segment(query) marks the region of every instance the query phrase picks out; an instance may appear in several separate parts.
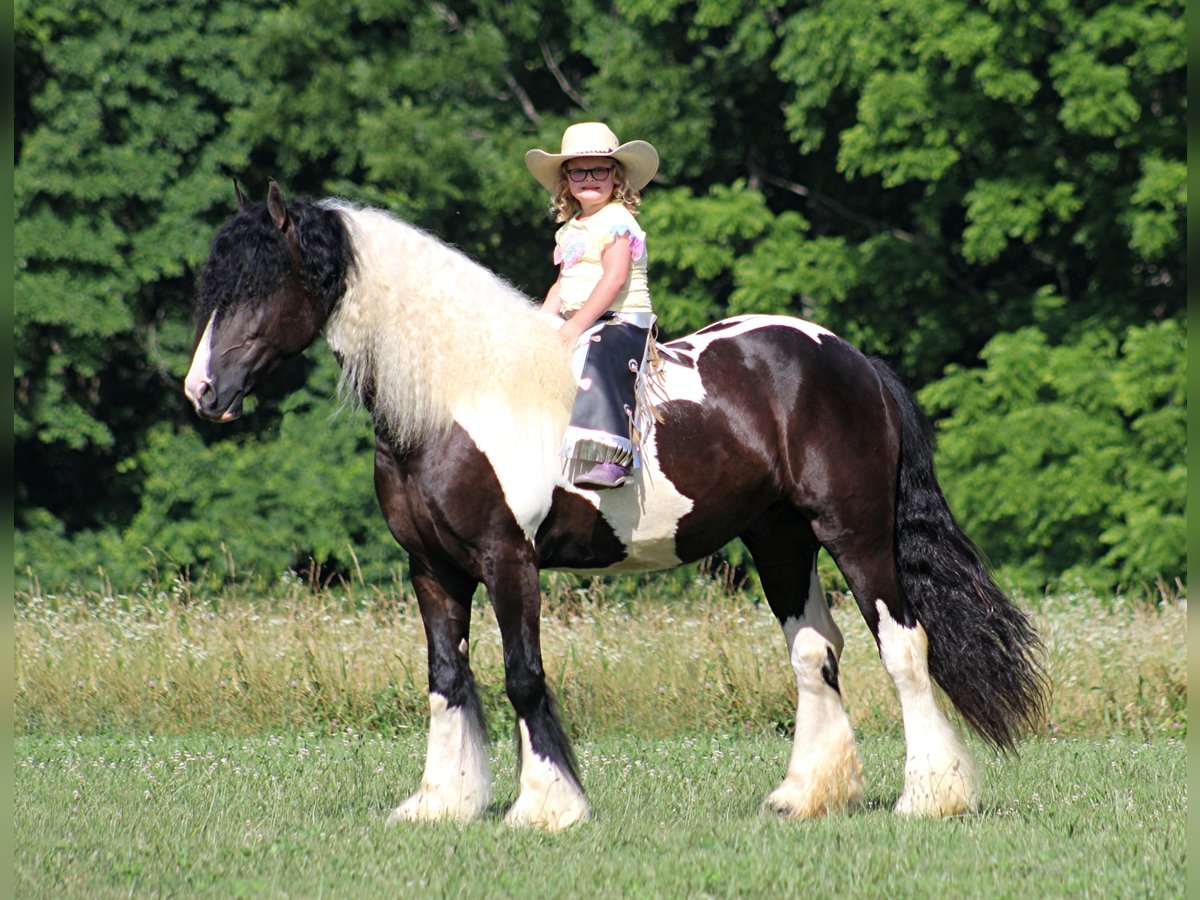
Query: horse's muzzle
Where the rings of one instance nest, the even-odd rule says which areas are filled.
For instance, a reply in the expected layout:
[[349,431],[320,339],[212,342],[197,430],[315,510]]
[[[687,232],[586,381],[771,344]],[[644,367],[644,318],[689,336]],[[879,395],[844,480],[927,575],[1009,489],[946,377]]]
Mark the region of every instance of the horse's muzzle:
[[226,422],[233,421],[241,416],[243,410],[244,392],[238,391],[231,400],[223,401],[207,379],[185,384],[185,393],[199,416],[213,421]]

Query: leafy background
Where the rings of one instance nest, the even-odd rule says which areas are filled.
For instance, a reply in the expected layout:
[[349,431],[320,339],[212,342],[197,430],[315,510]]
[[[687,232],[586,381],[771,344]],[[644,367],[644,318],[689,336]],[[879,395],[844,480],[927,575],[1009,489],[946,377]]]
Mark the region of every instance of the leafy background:
[[388,208],[454,244],[536,296],[553,277],[545,199],[520,162],[526,148],[555,146],[566,124],[603,118],[623,137],[654,141],[664,162],[642,208],[651,248],[651,278],[664,335],[674,337],[730,312],[784,312],[813,318],[897,367],[938,425],[940,475],[958,516],[1010,584],[1034,593],[1067,581],[1127,589],[1185,577],[1185,33],[1183,0],[827,0],[811,3],[648,0],[529,2],[200,2],[17,0],[15,7],[15,372],[16,574],[52,588],[97,581],[128,586],[163,572],[218,581],[394,577],[403,560],[373,504],[369,423],[337,405],[333,359],[318,345],[264,386],[248,417],[228,428],[196,421],[180,393],[194,335],[190,304],[209,239],[233,210],[232,175],[256,196],[274,176],[291,196],[336,194]]

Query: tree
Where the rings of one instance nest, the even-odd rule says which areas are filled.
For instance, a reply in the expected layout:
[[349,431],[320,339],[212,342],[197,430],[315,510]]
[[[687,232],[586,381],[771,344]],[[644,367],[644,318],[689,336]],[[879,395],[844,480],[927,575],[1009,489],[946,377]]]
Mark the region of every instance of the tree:
[[1105,590],[1115,580],[1127,588],[1139,588],[1159,575],[1168,582],[1185,577],[1186,413],[1185,397],[1186,343],[1182,327],[1173,320],[1129,328],[1119,342],[1103,331],[1085,334],[1073,342],[1053,346],[1036,327],[996,336],[983,350],[983,368],[956,368],[923,391],[920,398],[931,412],[945,416],[939,423],[938,465],[955,474],[945,481],[948,496],[967,529],[1012,581],[1035,593],[1047,584],[1078,579]]
[[[19,566],[72,555],[84,569],[155,546],[181,564],[224,566],[204,532],[204,517],[270,516],[276,527],[225,551],[277,572],[309,556],[346,571],[342,543],[367,541],[369,565],[386,558],[369,503],[353,500],[348,479],[360,469],[362,436],[305,440],[338,405],[320,348],[262,387],[256,415],[223,430],[195,422],[178,393],[193,333],[189,304],[206,243],[232,209],[229,176],[238,174],[253,195],[275,176],[292,196],[336,194],[384,206],[457,245],[536,297],[553,278],[546,199],[520,162],[529,146],[553,147],[570,121],[603,118],[622,136],[652,139],[664,163],[644,202],[652,281],[664,336],[674,336],[726,313],[785,312],[811,317],[895,365],[914,388],[932,384],[949,370],[947,396],[993,419],[1010,413],[975,376],[999,363],[1005,338],[1041,348],[1064,410],[1090,396],[1071,381],[1081,346],[1145,361],[1134,334],[1181,319],[1184,304],[1185,110],[1183,3],[1178,0],[967,4],[961,0],[831,0],[818,4],[656,0],[515,4],[475,2],[195,2],[168,10],[149,0],[17,4],[16,450]],[[1133,484],[1123,513],[1067,516],[1058,542],[1030,572],[1091,565],[1097,548],[1080,535],[1100,527],[1105,571],[1128,582],[1174,566],[1167,546],[1136,554],[1151,525]],[[1119,442],[1107,449],[1143,460],[1149,497],[1167,490],[1149,474],[1171,463],[1108,399],[1095,438]],[[287,460],[335,471],[301,500],[253,473]],[[964,496],[981,497],[1013,473],[977,471],[950,436],[941,467],[948,483],[983,479]],[[970,513],[994,556],[1021,544],[1020,525]],[[179,476],[181,460],[203,458],[230,501],[222,505]],[[1152,380],[1147,362],[1120,392],[1133,397]],[[936,406],[950,432],[972,425],[948,405]],[[1109,473],[1107,454],[1080,451],[1075,460]]]
[[228,167],[244,164],[245,153],[229,142],[224,120],[231,107],[245,102],[249,88],[236,66],[259,4],[189,3],[185,9],[143,0],[109,3],[18,4],[16,58],[18,88],[15,261],[15,431],[18,529],[35,509],[46,509],[70,531],[126,525],[138,505],[139,484],[126,462],[142,444],[149,423],[184,419],[177,387],[191,341],[189,312],[192,278],[213,231],[215,198],[229,193]]

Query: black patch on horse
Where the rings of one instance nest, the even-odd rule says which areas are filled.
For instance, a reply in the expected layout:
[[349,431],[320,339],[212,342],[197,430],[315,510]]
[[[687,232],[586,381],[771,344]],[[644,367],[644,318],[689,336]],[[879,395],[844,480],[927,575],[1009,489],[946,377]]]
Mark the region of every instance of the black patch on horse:
[[661,344],[657,346],[658,355],[665,361],[683,368],[692,369],[696,368],[696,362],[692,357],[681,354],[694,349],[694,345],[686,341],[674,341],[669,344]]
[[[215,313],[240,304],[258,305],[274,295],[294,266],[285,234],[274,222],[264,202],[249,205],[216,234],[201,276],[196,310],[197,324],[202,325]],[[310,203],[300,201],[288,205],[289,224],[299,245],[300,275],[309,294],[321,298],[328,316],[345,291],[346,275],[353,263],[353,253],[349,235],[338,212]]]
[[545,567],[560,566],[581,569],[604,569],[625,559],[627,551],[609,523],[595,506],[584,498],[561,487],[556,487],[553,494],[553,516],[548,516],[541,524],[535,538],[540,566]]
[[821,675],[825,682],[835,691],[840,693],[839,680],[839,664],[837,659],[832,650],[827,647],[827,652],[826,659],[821,669]]

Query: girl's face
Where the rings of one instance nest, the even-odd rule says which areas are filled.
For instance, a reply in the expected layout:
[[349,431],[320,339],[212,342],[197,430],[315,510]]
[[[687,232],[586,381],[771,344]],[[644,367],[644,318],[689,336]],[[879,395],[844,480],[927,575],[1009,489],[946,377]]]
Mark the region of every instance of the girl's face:
[[614,159],[603,157],[578,157],[567,161],[564,167],[571,196],[580,204],[582,216],[588,216],[598,211],[609,203],[614,189],[614,172],[617,164]]

